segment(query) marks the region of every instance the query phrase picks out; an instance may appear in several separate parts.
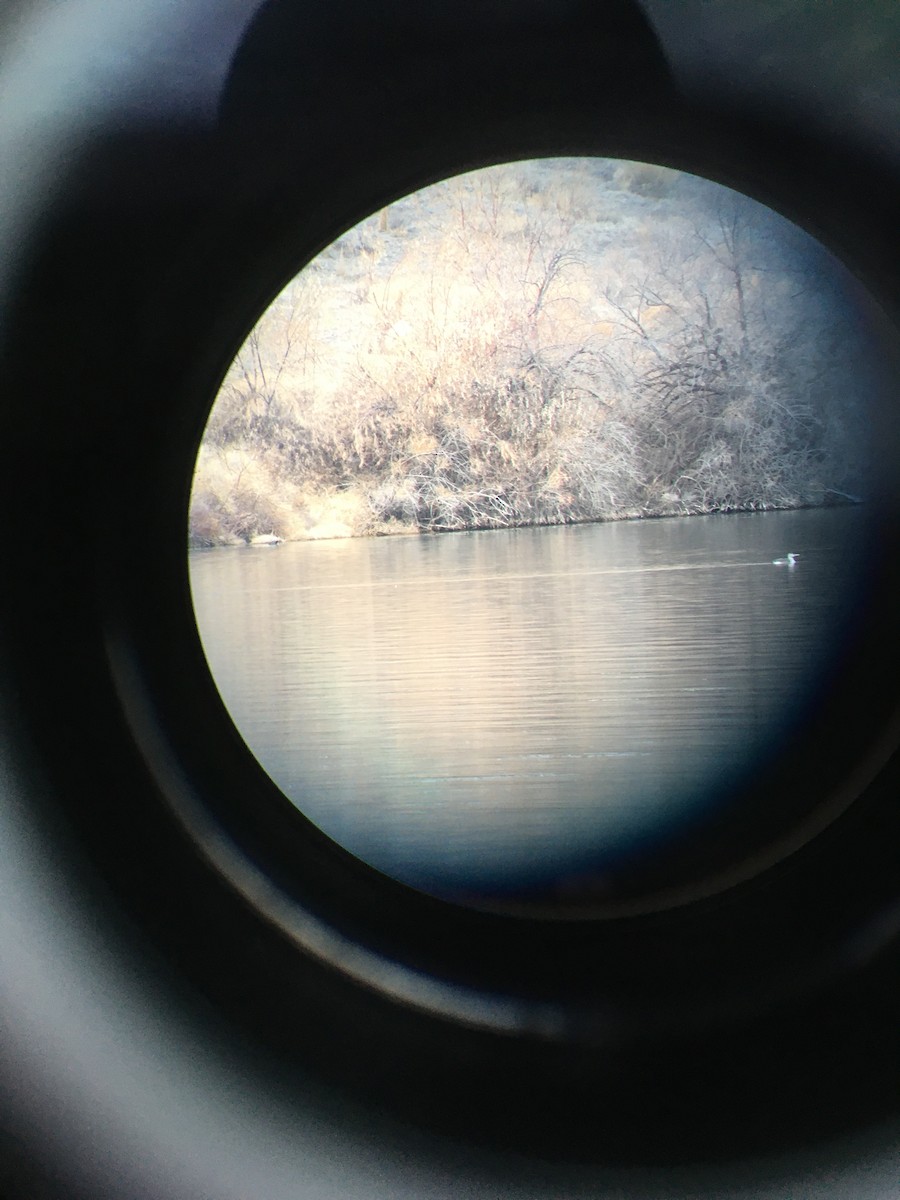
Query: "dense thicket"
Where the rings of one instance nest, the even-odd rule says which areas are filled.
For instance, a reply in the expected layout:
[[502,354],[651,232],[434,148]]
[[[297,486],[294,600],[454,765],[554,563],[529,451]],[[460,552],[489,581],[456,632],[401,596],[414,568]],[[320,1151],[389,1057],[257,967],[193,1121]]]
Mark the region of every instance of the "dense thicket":
[[238,540],[269,529],[288,537],[387,532],[407,528],[438,530],[800,506],[859,496],[865,489],[865,354],[841,270],[815,243],[775,215],[730,191],[661,168],[591,160],[536,163],[497,168],[435,186],[386,209],[336,242],[285,290],[249,336],[222,386],[204,438],[192,500],[191,531],[195,544]]

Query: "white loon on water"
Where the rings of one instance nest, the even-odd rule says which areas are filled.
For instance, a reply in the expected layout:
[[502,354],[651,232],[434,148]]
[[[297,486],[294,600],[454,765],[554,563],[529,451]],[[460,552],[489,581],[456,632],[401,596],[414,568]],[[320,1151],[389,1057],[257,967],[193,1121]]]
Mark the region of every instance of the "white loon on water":
[[800,554],[793,552],[789,552],[786,557],[773,560],[773,565],[783,565],[794,566]]

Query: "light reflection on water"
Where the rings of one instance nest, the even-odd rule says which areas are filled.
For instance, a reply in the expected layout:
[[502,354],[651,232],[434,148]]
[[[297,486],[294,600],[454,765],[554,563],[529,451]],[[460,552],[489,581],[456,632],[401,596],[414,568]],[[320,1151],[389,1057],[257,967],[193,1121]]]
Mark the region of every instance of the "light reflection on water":
[[[191,576],[199,629],[215,680],[240,732],[273,780],[327,834],[381,870],[428,890],[502,886],[578,871],[585,857],[614,858],[640,838],[657,836],[698,814],[754,766],[812,691],[852,601],[853,547],[861,544],[862,510],[833,509],[402,538],[336,541],[191,553]],[[802,555],[793,568],[772,565],[790,549]]]

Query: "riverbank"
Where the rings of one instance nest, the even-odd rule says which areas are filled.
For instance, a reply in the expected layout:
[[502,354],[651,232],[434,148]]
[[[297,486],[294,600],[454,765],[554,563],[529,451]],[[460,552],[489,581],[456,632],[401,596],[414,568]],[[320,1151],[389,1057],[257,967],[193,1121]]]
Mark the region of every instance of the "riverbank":
[[795,509],[824,504],[832,489],[860,494],[868,477],[868,350],[843,299],[842,283],[815,244],[772,212],[714,185],[663,168],[598,159],[511,164],[432,186],[373,215],[325,249],[278,297],[254,327],[222,383],[198,456],[191,501],[190,538],[194,546],[240,544],[267,532],[289,541],[618,521],[640,518]]
[[244,545],[263,534],[274,534],[280,541],[293,542],[375,537],[397,537],[510,528],[546,527],[703,516],[718,514],[787,511],[817,508],[839,507],[861,503],[861,499],[824,488],[818,500],[779,505],[763,503],[705,507],[668,495],[659,505],[626,508],[599,516],[561,515],[556,519],[474,520],[468,523],[442,524],[437,520],[422,524],[413,520],[379,519],[374,515],[367,490],[360,488],[325,494],[302,493],[301,503],[292,506],[279,495],[268,496],[264,517],[246,524],[240,533],[235,531],[234,523],[212,509],[193,508],[188,545],[194,549]]

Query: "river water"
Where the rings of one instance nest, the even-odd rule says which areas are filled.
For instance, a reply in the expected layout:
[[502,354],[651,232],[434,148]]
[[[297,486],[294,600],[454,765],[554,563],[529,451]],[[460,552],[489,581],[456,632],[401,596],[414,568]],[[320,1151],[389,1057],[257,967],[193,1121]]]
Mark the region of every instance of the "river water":
[[[588,852],[613,859],[641,837],[678,826],[718,800],[776,744],[815,689],[854,604],[855,548],[863,544],[864,510],[840,508],[422,536],[313,542],[192,552],[189,565],[198,626],[211,671],[238,729],[270,777],[326,833],[373,866],[425,890],[519,887],[565,872]],[[788,551],[800,552],[795,567],[772,564]]]

